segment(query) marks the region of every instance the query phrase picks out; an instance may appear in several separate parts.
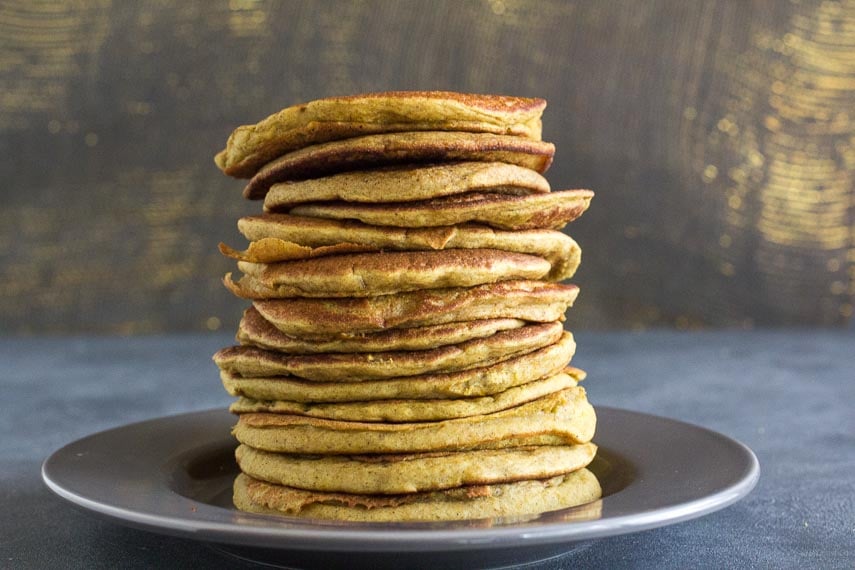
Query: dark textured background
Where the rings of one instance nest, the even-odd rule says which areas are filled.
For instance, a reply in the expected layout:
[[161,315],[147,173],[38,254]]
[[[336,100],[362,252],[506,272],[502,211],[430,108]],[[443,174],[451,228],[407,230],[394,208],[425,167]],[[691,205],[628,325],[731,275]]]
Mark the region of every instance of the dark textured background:
[[235,218],[260,209],[240,199],[241,183],[222,176],[211,161],[233,128],[291,104],[324,96],[388,89],[449,89],[547,97],[544,136],[558,145],[555,167],[547,174],[554,187],[591,187],[599,193],[588,215],[568,229],[586,251],[577,280],[584,292],[570,318],[575,327],[738,326],[845,323],[852,316],[855,268],[855,1],[704,1],[652,0],[644,2],[448,1],[272,2],[250,1],[50,2],[3,0],[0,9],[0,335],[85,331],[131,333],[171,330],[232,330],[243,304],[222,290],[218,279],[231,265],[215,251],[220,239],[239,246]]

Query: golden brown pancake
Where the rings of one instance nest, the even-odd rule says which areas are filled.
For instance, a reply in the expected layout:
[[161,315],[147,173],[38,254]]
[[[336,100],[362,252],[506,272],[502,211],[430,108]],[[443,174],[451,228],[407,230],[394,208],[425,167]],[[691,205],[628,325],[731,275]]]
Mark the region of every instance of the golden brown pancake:
[[339,201],[366,203],[403,202],[415,201],[476,191],[521,195],[550,192],[550,186],[544,177],[535,171],[514,165],[497,162],[463,162],[434,165],[409,166],[347,172],[331,176],[300,181],[292,181],[274,184],[265,197],[264,204],[265,209],[285,209],[304,202]]
[[391,494],[412,493],[453,488],[464,486],[504,483],[530,479],[545,479],[575,471],[588,465],[593,460],[597,447],[591,443],[568,446],[546,446],[505,449],[411,454],[344,456],[299,455],[271,453],[240,445],[234,454],[242,471],[257,480],[311,491],[365,494]]
[[226,276],[226,286],[239,296],[250,298],[316,297],[357,297],[383,295],[423,289],[455,287],[468,287],[500,281],[520,279],[542,279],[549,273],[551,266],[548,261],[534,256],[488,249],[459,249],[421,252],[390,252],[349,254],[269,264],[238,262],[238,267],[245,275],[236,285]]
[[581,250],[574,240],[559,231],[540,229],[517,231],[504,231],[477,224],[416,228],[401,228],[389,226],[374,226],[355,221],[326,219],[269,213],[262,216],[241,218],[238,223],[239,230],[252,242],[248,251],[240,252],[221,245],[222,253],[236,259],[265,263],[361,251],[412,251],[454,249],[495,249],[538,256],[550,261],[551,267],[548,280],[564,280],[573,275],[581,260]]
[[523,196],[493,193],[468,193],[415,202],[404,202],[377,204],[360,204],[349,202],[333,202],[300,204],[289,211],[294,215],[338,219],[352,219],[377,226],[414,227],[444,226],[472,222],[482,223],[495,228],[505,230],[549,229],[558,230],[582,215],[589,206],[594,193],[587,190],[568,190],[541,194],[534,194]]
[[554,344],[564,335],[569,335],[559,322],[534,324],[520,328],[502,331],[488,337],[421,351],[399,351],[368,353],[338,353],[303,355],[293,355],[247,346],[234,346],[221,349],[212,357],[220,369],[245,377],[294,376],[305,379],[324,382],[350,382],[458,371],[476,367],[488,366]]
[[383,400],[364,402],[324,403],[308,403],[278,400],[260,400],[241,398],[231,405],[230,410],[234,413],[276,413],[307,416],[327,419],[347,421],[401,423],[443,420],[496,412],[516,406],[577,384],[577,378],[564,372],[511,388],[491,396],[457,399]]
[[242,193],[247,199],[263,199],[273,184],[289,180],[302,180],[327,176],[342,172],[396,165],[467,161],[508,163],[543,173],[550,167],[554,153],[554,144],[514,136],[478,133],[425,131],[371,135],[313,145],[283,155],[262,167],[250,180]]
[[346,455],[454,451],[474,449],[496,449],[534,445],[572,445],[590,442],[595,430],[596,417],[583,389],[577,385],[510,409],[488,414],[431,422],[405,423],[375,423],[331,420],[286,414],[254,413],[241,414],[233,432],[238,441],[253,448],[283,453]]
[[576,285],[523,281],[508,281],[469,288],[438,289],[362,298],[333,298],[321,299],[295,298],[276,300],[256,300],[253,305],[265,319],[284,333],[311,339],[346,338],[351,335],[394,328],[407,328],[489,318],[515,318],[537,322],[550,322],[562,319],[566,309],[572,305],[579,293]]
[[545,480],[528,480],[511,483],[462,487],[448,490],[397,495],[364,495],[305,491],[256,480],[244,474],[239,475],[234,484],[234,503],[239,509],[253,513],[295,516],[310,518],[358,521],[430,521],[496,518],[515,518],[558,510],[595,501],[602,493],[599,483],[591,472],[583,468],[568,474]]
[[381,248],[346,242],[333,245],[317,247],[306,246],[276,238],[264,238],[258,241],[251,242],[246,251],[239,251],[232,248],[223,243],[219,243],[219,251],[225,256],[241,261],[246,261],[254,263],[273,263],[306,259],[351,253],[370,252],[378,252]]
[[228,139],[227,147],[216,156],[215,162],[228,176],[249,177],[267,162],[283,154],[312,144],[373,133],[405,131],[463,131],[515,135],[539,140],[541,135],[541,114],[546,105],[545,100],[491,95],[477,95],[435,91],[431,92],[389,92],[323,99],[286,108],[266,118],[257,124],[238,127]]
[[517,319],[487,319],[404,329],[393,329],[369,333],[354,334],[346,337],[321,340],[308,340],[285,334],[263,318],[254,307],[249,307],[240,322],[236,339],[242,344],[293,354],[346,353],[354,353],[389,351],[420,351],[465,342],[472,339],[488,337],[498,332],[523,327],[527,322]]
[[244,378],[226,371],[221,371],[222,384],[230,394],[260,400],[277,400],[301,402],[340,402],[371,401],[395,399],[458,399],[492,395],[516,386],[559,373],[565,368],[575,352],[575,343],[571,336],[564,336],[559,342],[536,351],[489,366],[469,369],[457,372],[357,382],[322,382],[303,380],[290,376],[277,376],[254,378]]

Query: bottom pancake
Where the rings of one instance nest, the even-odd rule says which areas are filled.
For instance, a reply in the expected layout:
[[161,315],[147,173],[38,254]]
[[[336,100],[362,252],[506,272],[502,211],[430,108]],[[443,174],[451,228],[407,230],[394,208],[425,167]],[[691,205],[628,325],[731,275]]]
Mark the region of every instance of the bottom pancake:
[[593,473],[584,468],[568,474],[544,480],[530,480],[503,484],[466,486],[448,490],[394,495],[369,495],[304,491],[257,480],[245,474],[239,474],[234,485],[234,505],[241,510],[255,513],[354,521],[432,521],[514,517],[544,513],[587,503],[598,499],[602,493],[600,485]]

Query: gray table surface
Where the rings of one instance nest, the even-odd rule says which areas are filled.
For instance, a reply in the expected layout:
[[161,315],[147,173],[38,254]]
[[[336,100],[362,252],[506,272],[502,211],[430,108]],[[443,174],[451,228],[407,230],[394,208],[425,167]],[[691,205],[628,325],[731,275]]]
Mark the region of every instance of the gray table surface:
[[[855,331],[804,331],[595,333],[578,333],[579,351],[573,363],[588,370],[587,388],[591,402],[668,416],[706,426],[743,441],[758,454],[762,472],[759,484],[747,498],[724,510],[696,520],[654,530],[597,541],[585,551],[533,566],[537,568],[855,568]],[[203,544],[130,529],[91,517],[54,496],[41,482],[39,471],[42,460],[59,446],[93,432],[147,418],[226,405],[230,399],[222,389],[209,354],[230,342],[229,334],[115,338],[0,339],[0,431],[0,568],[139,568],[162,567],[249,568],[253,565],[226,558]]]

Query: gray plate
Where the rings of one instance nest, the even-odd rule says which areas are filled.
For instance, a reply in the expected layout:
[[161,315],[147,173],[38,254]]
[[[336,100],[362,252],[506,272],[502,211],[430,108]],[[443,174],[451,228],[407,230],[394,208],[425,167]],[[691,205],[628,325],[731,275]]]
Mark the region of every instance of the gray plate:
[[310,567],[353,566],[355,560],[378,567],[468,567],[503,566],[546,559],[581,548],[586,541],[663,526],[691,519],[726,507],[749,493],[759,478],[759,465],[753,452],[741,443],[708,429],[669,419],[614,408],[598,407],[597,458],[591,466],[604,488],[604,498],[591,504],[545,514],[527,521],[489,520],[442,523],[348,523],[262,516],[238,512],[231,504],[231,484],[237,472],[233,457],[234,441],[229,432],[235,417],[224,410],[212,410],[150,420],[98,433],[67,445],[50,456],[41,468],[44,481],[55,493],[79,507],[125,525],[161,533],[207,541],[230,555],[269,563]]

